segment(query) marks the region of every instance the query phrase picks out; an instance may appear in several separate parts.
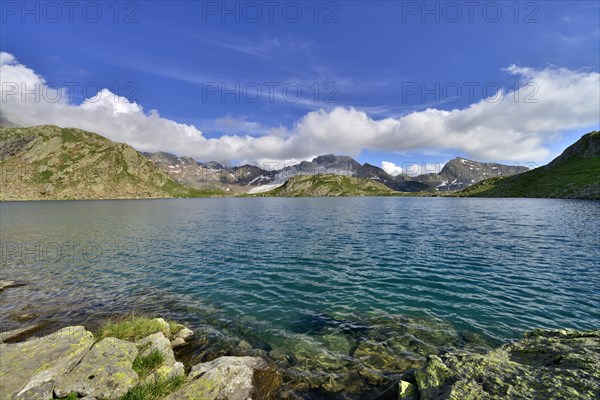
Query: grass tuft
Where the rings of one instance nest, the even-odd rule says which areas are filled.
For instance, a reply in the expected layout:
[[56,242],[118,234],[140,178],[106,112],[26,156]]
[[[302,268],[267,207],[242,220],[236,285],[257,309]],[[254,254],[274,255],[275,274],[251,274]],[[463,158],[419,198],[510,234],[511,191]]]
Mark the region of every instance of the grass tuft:
[[181,330],[183,329],[183,326],[173,321],[168,321],[170,328],[171,335],[175,335],[176,334]]
[[157,378],[149,382],[139,384],[132,388],[128,393],[123,396],[120,400],[158,400],[175,391],[183,385],[186,379],[185,376],[177,376],[179,377],[165,378]]
[[169,330],[159,322],[147,317],[131,316],[122,320],[116,321],[107,321],[99,328],[95,335],[97,340],[98,340],[108,337],[112,337],[129,341],[136,341],[154,333],[162,332],[169,338]]
[[133,363],[132,367],[142,380],[146,377],[153,371],[162,364],[165,358],[163,353],[155,349],[151,351],[148,355],[144,356],[137,356]]

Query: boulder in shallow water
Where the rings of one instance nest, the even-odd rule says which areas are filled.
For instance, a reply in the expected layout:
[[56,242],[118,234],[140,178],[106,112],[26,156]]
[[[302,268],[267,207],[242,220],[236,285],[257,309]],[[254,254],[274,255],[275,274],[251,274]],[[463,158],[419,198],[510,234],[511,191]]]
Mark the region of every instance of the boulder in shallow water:
[[177,324],[178,331],[172,335],[171,345],[173,349],[179,347],[186,345],[188,341],[194,337],[194,332],[183,325]]
[[2,360],[0,364],[0,399],[16,399],[39,400],[52,399],[52,394],[55,382],[77,364],[92,346],[94,342],[93,335],[80,325],[62,329],[50,335],[15,344],[0,344],[0,352]]
[[30,334],[47,326],[47,323],[39,323],[35,324],[0,333],[0,343],[4,342],[18,339],[22,337]]
[[127,393],[129,389],[136,385],[139,379],[137,374],[132,368],[132,364],[138,353],[136,344],[114,338],[108,337],[95,344],[75,368],[57,381],[54,391],[57,397],[65,397],[72,393],[76,393],[80,396],[90,396],[103,399],[117,399]]
[[519,399],[563,399],[594,400],[600,398],[600,331],[580,332],[567,330],[553,331],[538,330],[525,335],[525,338],[515,343],[506,345],[482,355],[478,354],[449,354],[438,356],[431,356],[425,368],[414,373],[422,400]]
[[24,283],[20,283],[15,281],[7,280],[0,280],[0,291],[4,290],[4,289],[16,287],[23,286],[26,284]]

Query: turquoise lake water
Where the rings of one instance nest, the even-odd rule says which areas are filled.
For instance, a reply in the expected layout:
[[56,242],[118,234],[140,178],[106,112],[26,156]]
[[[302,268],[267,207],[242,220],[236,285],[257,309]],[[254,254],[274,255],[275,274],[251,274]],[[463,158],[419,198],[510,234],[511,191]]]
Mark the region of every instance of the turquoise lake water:
[[[2,278],[26,281],[29,285],[3,291],[0,321],[4,330],[20,325],[10,315],[33,309],[53,324],[85,323],[101,316],[125,312],[154,313],[183,321],[196,328],[209,325],[270,351],[280,345],[295,350],[289,339],[309,341],[322,334],[323,326],[336,326],[337,331],[352,330],[355,343],[360,343],[361,326],[376,318],[422,318],[479,336],[492,345],[519,337],[524,331],[539,328],[597,329],[600,325],[600,202],[538,199],[369,198],[235,198],[229,199],[204,199],[1,203]],[[351,359],[353,347],[339,356]],[[256,330],[269,331],[258,340]],[[324,344],[326,350],[334,353],[339,349]]]

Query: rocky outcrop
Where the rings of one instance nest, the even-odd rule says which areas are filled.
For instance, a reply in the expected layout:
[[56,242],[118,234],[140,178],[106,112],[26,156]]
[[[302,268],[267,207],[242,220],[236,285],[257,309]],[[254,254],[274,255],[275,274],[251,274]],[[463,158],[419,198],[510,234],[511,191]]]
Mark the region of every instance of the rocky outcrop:
[[[187,343],[194,335],[191,330],[180,324],[168,323],[163,318],[149,319],[145,320],[156,322],[154,332],[134,343],[113,337],[105,337],[96,343],[92,334],[80,326],[68,327],[50,335],[39,338],[34,337],[22,343],[0,345],[0,399],[22,400],[47,400],[74,396],[78,398],[112,400],[135,392],[137,397],[144,387],[161,382],[171,385],[173,391],[177,389],[185,379],[184,365],[176,360],[171,343],[171,339],[180,339]],[[28,332],[17,332],[24,335]]]
[[558,166],[574,159],[587,159],[600,157],[600,132],[594,131],[584,135],[576,142],[563,151],[560,156],[551,161],[546,167]]
[[253,378],[256,370],[262,369],[266,368],[267,364],[262,358],[256,357],[221,357],[213,361],[196,365],[192,369],[188,377],[189,384],[165,398],[171,400],[194,400],[198,399],[209,400],[225,399],[232,400],[245,400],[253,398],[254,387]]
[[424,174],[413,178],[413,180],[423,183],[439,191],[449,191],[460,190],[486,179],[494,177],[506,177],[520,174],[530,170],[526,167],[517,165],[506,165],[495,163],[487,163],[470,160],[458,157],[448,161],[438,173],[434,173]]
[[76,393],[79,397],[90,396],[102,399],[117,399],[127,393],[139,380],[137,373],[133,370],[132,365],[138,353],[136,345],[129,342],[114,338],[105,338],[94,345],[75,368],[59,379],[54,389],[54,393],[59,397],[65,397],[72,393]]
[[0,399],[44,400],[53,398],[53,391],[56,381],[78,364],[94,343],[93,335],[81,326],[63,328],[55,333],[44,337],[17,344],[0,344],[0,352],[2,361],[0,365]]
[[426,367],[415,373],[421,400],[529,399],[563,399],[594,400],[600,398],[600,331],[580,332],[567,330],[549,331],[539,330],[528,334],[520,341],[497,348],[485,354],[449,354],[429,357]]

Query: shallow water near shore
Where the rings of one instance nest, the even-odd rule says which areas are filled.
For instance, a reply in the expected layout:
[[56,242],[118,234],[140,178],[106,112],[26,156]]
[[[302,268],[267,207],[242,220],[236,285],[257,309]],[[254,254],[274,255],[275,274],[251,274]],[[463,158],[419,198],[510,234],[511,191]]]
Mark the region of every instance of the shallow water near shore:
[[21,326],[16,317],[30,312],[49,322],[48,329],[79,323],[93,325],[106,316],[133,312],[155,314],[184,322],[201,333],[199,343],[185,355],[191,360],[234,352],[266,354],[288,373],[283,380],[295,391],[381,393],[406,369],[418,366],[425,355],[449,349],[476,351],[519,337],[522,332],[536,328],[597,329],[600,324],[599,266],[600,252],[600,202],[540,199],[368,198],[239,199],[209,199],[1,203],[2,278],[25,281],[29,285],[2,291],[0,303],[2,331]]

